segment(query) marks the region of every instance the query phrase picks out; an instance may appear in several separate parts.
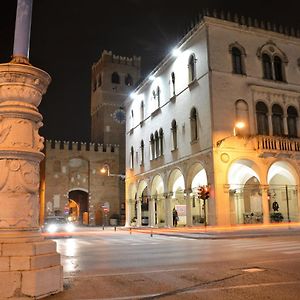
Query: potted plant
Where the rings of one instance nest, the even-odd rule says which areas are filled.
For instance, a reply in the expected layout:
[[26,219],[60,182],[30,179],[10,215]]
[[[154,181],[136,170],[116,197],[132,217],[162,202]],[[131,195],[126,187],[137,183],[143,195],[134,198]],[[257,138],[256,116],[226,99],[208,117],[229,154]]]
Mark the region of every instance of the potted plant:
[[270,216],[271,222],[282,222],[283,220],[283,216],[281,212],[274,212],[270,214]]

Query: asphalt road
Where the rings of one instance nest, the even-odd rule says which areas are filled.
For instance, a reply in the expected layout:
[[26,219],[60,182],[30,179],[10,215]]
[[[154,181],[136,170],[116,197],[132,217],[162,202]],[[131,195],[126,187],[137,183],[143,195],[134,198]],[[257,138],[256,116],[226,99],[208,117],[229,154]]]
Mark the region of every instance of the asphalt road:
[[240,299],[300,299],[300,235],[233,239],[195,239],[180,237],[165,236],[136,233],[130,235],[128,231],[104,231],[100,230],[86,235],[84,234],[68,238],[56,239],[58,252],[60,252],[65,275],[65,292],[46,298],[51,300],[66,299],[108,299],[112,300],[143,299]]

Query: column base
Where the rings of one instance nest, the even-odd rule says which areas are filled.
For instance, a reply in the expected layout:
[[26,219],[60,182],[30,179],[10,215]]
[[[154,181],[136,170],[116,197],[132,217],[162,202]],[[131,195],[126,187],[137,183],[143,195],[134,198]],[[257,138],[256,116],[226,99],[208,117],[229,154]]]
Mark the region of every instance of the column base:
[[1,299],[39,299],[63,291],[63,268],[60,263],[60,255],[56,251],[56,243],[51,240],[46,240],[38,233],[34,233],[30,238],[29,233],[17,235],[13,233],[10,237],[0,232],[0,291]]

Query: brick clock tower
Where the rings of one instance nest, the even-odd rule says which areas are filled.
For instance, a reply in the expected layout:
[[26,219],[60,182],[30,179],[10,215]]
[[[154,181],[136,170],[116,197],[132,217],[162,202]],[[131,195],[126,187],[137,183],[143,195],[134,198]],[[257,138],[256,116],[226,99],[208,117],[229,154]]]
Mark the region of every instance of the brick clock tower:
[[[141,61],[140,57],[123,57],[114,55],[110,52],[104,50],[99,61],[92,66],[91,95],[91,135],[92,141],[105,145],[119,145],[119,169],[109,169],[110,174],[125,174],[125,125],[125,115],[124,102],[137,83],[140,79],[140,71]],[[120,210],[121,216],[125,211],[125,186],[124,182],[120,182],[120,195],[122,195],[120,201],[121,205]]]

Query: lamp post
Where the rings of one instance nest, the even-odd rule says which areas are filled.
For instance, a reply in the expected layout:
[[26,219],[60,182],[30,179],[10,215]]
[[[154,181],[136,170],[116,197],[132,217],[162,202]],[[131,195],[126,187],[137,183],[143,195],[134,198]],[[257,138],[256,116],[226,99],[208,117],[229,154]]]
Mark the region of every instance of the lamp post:
[[0,288],[1,299],[38,299],[63,291],[63,270],[60,261],[60,256],[56,251],[56,243],[51,240],[47,240],[41,235],[39,227],[39,196],[40,174],[40,163],[44,158],[44,154],[41,152],[44,146],[44,140],[39,134],[39,129],[42,125],[42,116],[39,112],[38,107],[50,83],[51,79],[47,73],[29,64],[29,53],[32,0],[18,0],[13,58],[11,62],[0,64],[0,124],[1,132],[0,155],[0,236],[1,251],[0,256],[1,265],[0,270],[1,283]]
[[244,122],[240,121],[236,122],[233,128],[233,134],[225,137],[226,138],[222,138],[222,139],[217,141],[216,145],[218,146],[216,147],[220,147],[223,142],[227,139],[231,137],[233,137],[237,136],[237,130],[245,128],[245,126],[246,126]]

